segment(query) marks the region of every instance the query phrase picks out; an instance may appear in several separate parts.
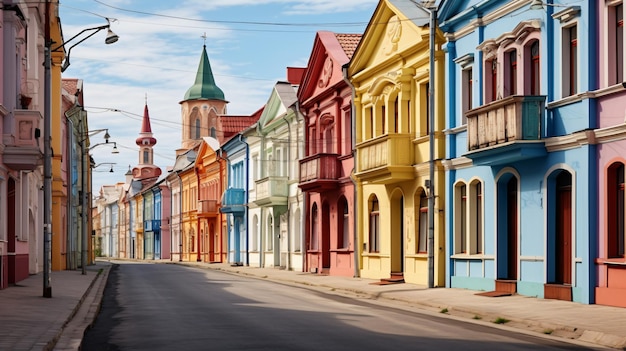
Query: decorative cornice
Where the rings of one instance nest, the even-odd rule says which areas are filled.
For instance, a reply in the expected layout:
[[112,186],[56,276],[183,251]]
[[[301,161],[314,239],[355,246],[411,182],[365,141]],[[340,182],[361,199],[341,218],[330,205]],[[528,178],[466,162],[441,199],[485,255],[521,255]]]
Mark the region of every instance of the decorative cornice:
[[442,164],[447,172],[449,170],[454,170],[466,168],[470,167],[473,165],[473,161],[469,158],[463,156],[452,159],[450,159],[442,160]]
[[552,15],[553,18],[558,20],[562,23],[567,22],[574,18],[578,16],[580,12],[580,6],[571,6],[561,11],[557,12]]

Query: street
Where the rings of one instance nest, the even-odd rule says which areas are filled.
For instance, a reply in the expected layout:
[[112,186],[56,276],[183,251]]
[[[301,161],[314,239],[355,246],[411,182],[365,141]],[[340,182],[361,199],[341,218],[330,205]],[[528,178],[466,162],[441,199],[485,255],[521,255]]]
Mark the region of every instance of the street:
[[577,346],[490,327],[383,305],[353,298],[331,295],[307,289],[210,270],[165,264],[120,263],[113,266],[106,287],[100,313],[93,326],[85,335],[82,350],[322,350],[434,350],[438,349],[451,350],[584,350]]

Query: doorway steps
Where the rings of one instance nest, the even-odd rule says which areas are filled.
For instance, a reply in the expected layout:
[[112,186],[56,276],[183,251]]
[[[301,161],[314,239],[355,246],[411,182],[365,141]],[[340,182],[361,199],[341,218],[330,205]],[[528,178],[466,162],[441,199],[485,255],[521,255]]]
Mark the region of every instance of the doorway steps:
[[370,284],[377,285],[401,284],[405,282],[403,275],[403,272],[391,272],[390,277],[388,278],[381,278],[379,282],[375,282]]

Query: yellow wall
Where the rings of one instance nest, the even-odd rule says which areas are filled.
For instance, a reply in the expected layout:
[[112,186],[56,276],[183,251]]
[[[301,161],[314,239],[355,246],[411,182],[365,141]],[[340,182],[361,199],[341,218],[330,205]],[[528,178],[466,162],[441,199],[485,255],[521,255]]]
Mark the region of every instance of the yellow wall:
[[[392,272],[403,272],[405,281],[418,284],[428,284],[428,264],[426,252],[417,252],[421,193],[426,193],[424,186],[429,177],[430,146],[427,121],[430,54],[428,26],[419,27],[386,1],[381,1],[349,66],[348,74],[355,89],[356,170],[359,198],[357,205],[359,240],[361,244],[361,276],[374,279],[389,278]],[[444,169],[438,161],[435,166],[435,261],[434,286],[445,286],[445,256],[443,212],[438,211],[444,208]],[[436,50],[436,78],[435,159],[444,158],[444,103],[443,86],[444,58],[440,48],[443,38],[438,34]],[[374,194],[378,198],[380,214],[380,240],[379,251],[375,253],[369,252],[370,200]]]
[[[51,112],[51,147],[53,152],[52,163],[52,205],[51,209],[52,221],[52,230],[51,253],[52,261],[51,270],[64,270],[67,266],[67,259],[66,255],[67,251],[67,194],[63,168],[62,160],[64,140],[66,139],[65,118],[62,112],[62,94],[61,65],[64,58],[63,50],[51,53],[52,63],[50,72],[51,78],[51,88],[50,92]],[[61,43],[64,41],[60,29],[60,23],[54,9],[56,6],[52,4],[51,9],[50,24],[51,28],[50,33],[53,42]]]
[[181,182],[182,186],[181,190],[182,198],[182,207],[181,211],[182,217],[182,221],[181,232],[183,244],[183,261],[196,261],[198,257],[197,252],[197,217],[196,213],[197,201],[197,178],[194,169],[192,168],[180,173]]

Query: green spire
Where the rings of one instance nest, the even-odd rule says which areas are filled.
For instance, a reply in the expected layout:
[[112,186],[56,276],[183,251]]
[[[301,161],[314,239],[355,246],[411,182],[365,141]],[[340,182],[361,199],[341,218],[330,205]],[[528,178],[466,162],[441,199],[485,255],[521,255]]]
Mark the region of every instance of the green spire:
[[223,91],[215,84],[215,82],[210,65],[209,59],[206,50],[206,45],[204,45],[203,50],[194,85],[187,90],[184,97],[184,101],[189,100],[201,99],[220,100],[225,100]]

